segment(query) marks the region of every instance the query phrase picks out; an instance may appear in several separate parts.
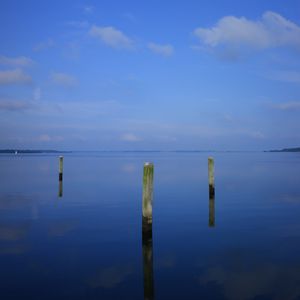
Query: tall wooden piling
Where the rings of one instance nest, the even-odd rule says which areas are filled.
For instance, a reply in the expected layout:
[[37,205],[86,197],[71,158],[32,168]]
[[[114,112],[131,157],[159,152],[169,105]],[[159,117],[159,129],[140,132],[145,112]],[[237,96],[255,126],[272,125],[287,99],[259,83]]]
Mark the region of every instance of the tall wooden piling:
[[152,236],[152,212],[153,190],[153,185],[154,165],[151,163],[145,163],[143,173],[143,185],[142,208],[142,244],[143,260],[144,282],[144,299],[150,300],[154,300],[154,290],[153,267],[153,259]]
[[209,157],[208,160],[208,170],[209,188],[209,196],[210,198],[214,198],[215,192],[214,173],[214,159],[211,157]]
[[59,156],[59,181],[62,181],[63,179],[63,156]]
[[151,163],[145,163],[144,165],[143,176],[143,188],[142,209],[142,227],[143,239],[149,240],[148,239],[148,238],[152,237],[152,211],[153,185],[154,165]]

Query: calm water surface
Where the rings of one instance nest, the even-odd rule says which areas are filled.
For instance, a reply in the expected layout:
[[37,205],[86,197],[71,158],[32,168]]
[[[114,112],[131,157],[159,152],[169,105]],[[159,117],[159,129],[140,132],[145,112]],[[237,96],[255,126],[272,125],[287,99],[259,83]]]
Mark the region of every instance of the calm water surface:
[[[0,155],[0,298],[5,300],[14,299],[188,299],[231,299],[235,300],[264,299],[292,300],[300,297],[300,153],[214,153],[215,163],[216,189],[215,199],[208,200],[207,158],[210,153],[72,153],[64,155],[64,174],[62,197],[59,197],[58,160],[57,155]],[[153,245],[142,248],[142,164],[147,161],[153,161],[155,168],[154,180]]]

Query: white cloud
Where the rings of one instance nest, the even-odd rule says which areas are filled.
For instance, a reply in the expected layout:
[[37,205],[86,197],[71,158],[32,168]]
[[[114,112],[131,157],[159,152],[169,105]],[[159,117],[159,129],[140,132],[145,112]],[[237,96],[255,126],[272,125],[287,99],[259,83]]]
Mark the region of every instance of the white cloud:
[[49,38],[48,39],[35,45],[33,48],[34,51],[40,51],[53,47],[55,45],[55,41],[54,43],[53,39]]
[[89,22],[87,21],[70,21],[66,23],[68,26],[73,27],[79,29],[85,29],[89,27]]
[[234,120],[233,116],[232,115],[228,113],[224,113],[223,116],[223,120],[225,120],[227,122],[233,122]]
[[50,136],[46,134],[42,134],[44,135],[40,135],[38,138],[39,141],[48,142],[51,140]]
[[64,140],[64,138],[60,136],[50,136],[47,134],[44,134],[40,135],[37,139],[38,141],[45,142],[59,142]]
[[127,134],[124,134],[121,136],[121,140],[125,141],[132,142],[140,141],[140,138],[139,138],[135,135],[131,133],[125,133]]
[[131,22],[135,22],[134,23],[136,22],[136,18],[135,15],[129,12],[125,12],[127,13],[123,13],[122,16],[126,19]]
[[262,132],[258,131],[254,131],[249,133],[250,137],[257,139],[264,139],[265,137],[265,136]]
[[292,102],[288,102],[277,104],[272,105],[273,108],[276,109],[284,111],[296,111],[300,110],[300,101],[296,101]]
[[84,13],[89,14],[93,13],[94,11],[94,7],[90,5],[87,5],[83,7],[83,9]]
[[104,27],[92,26],[89,32],[89,33],[92,37],[100,39],[104,44],[113,48],[120,49],[132,49],[133,47],[133,41],[129,38],[121,31],[112,27]]
[[24,101],[14,100],[4,99],[0,99],[0,111],[22,111],[27,110],[32,108],[32,104]]
[[0,64],[4,65],[8,65],[18,67],[24,67],[29,66],[33,64],[33,60],[29,58],[24,56],[16,57],[9,57],[1,55],[0,56]]
[[17,84],[27,84],[32,82],[32,77],[25,73],[20,69],[15,69],[13,70],[0,71],[0,85]]
[[279,72],[274,72],[267,75],[266,77],[269,79],[285,82],[296,83],[300,83],[300,72],[294,71],[277,71]]
[[33,97],[34,101],[39,101],[41,97],[41,88],[38,87],[34,89],[33,93]]
[[169,45],[161,45],[153,43],[149,43],[148,46],[149,49],[153,52],[160,55],[165,56],[171,56],[173,54],[174,50],[173,46],[168,44]]
[[238,50],[242,48],[257,50],[279,47],[289,47],[300,51],[300,27],[296,24],[286,19],[275,12],[267,11],[262,16],[260,20],[249,20],[244,17],[226,16],[219,20],[213,28],[196,28],[193,33],[199,38],[204,45],[213,48],[222,47],[228,50]]
[[53,83],[66,87],[71,87],[76,85],[77,83],[77,79],[74,77],[70,75],[65,73],[53,72],[51,75],[51,79]]

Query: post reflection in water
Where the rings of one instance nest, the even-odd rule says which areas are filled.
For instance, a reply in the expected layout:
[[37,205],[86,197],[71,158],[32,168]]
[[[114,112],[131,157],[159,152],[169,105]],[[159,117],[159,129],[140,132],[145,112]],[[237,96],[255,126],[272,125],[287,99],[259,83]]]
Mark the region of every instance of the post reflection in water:
[[209,189],[209,222],[208,226],[211,227],[215,227],[215,193],[214,174],[214,159],[211,157],[209,157],[208,160],[208,171]]
[[62,197],[63,195],[63,183],[60,179],[59,182],[59,186],[58,197]]
[[63,156],[59,156],[59,188],[58,197],[62,197],[63,195],[63,182],[62,184],[63,178]]
[[209,227],[215,227],[215,194],[213,193],[209,193],[209,223]]
[[143,261],[144,281],[144,299],[147,300],[153,300],[154,298],[154,288],[153,267],[153,257],[152,236],[152,225],[151,227],[151,231],[143,231],[142,242]]

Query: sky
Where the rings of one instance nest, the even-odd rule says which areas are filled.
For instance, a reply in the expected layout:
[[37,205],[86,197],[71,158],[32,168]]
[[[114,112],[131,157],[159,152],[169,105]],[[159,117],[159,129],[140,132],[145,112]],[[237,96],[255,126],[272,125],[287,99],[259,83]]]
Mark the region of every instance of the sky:
[[0,8],[0,148],[78,150],[265,150],[300,146],[300,0],[225,0],[145,1],[137,0],[65,1],[1,0]]

